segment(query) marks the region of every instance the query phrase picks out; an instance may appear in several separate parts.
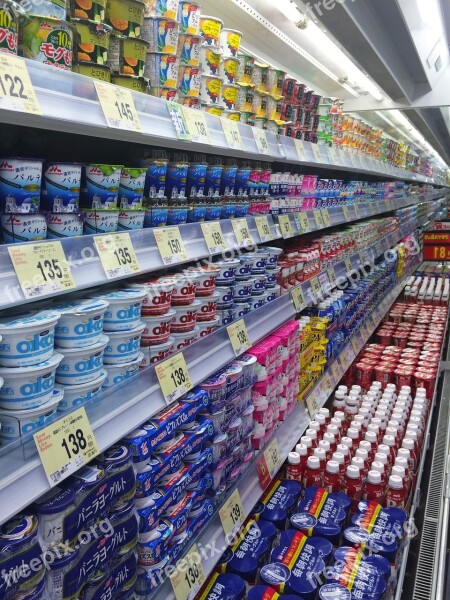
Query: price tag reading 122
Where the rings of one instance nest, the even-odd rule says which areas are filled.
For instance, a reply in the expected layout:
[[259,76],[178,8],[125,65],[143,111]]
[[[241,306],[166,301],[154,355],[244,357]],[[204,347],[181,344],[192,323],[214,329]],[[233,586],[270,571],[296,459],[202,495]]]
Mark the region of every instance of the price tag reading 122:
[[15,271],[24,295],[26,299],[35,299],[50,294],[64,292],[77,288],[60,241],[51,241],[32,244],[9,246],[8,251]]
[[[41,115],[42,112],[31,81],[25,61],[21,58],[7,54],[0,54],[0,108],[15,111]],[[7,29],[3,29],[2,32],[7,32]],[[3,15],[9,15],[3,11]]]
[[155,369],[159,383],[167,404],[170,404],[185,394],[193,387],[185,360],[181,352],[156,365]]
[[173,227],[163,228],[156,228],[153,230],[154,234],[162,260],[165,265],[169,265],[188,260],[188,256],[178,227],[174,225]]
[[131,92],[129,89],[114,85],[101,81],[95,80],[94,83],[97,93],[108,127],[140,132],[142,131],[139,119]]
[[83,407],[58,420],[45,428],[34,434],[34,439],[48,480],[51,486],[55,486],[90,461],[99,454],[99,450],[84,407]]
[[237,356],[241,354],[247,350],[252,346],[244,320],[240,319],[227,327],[228,334],[234,351]]
[[219,253],[226,249],[226,244],[224,240],[222,231],[221,226],[219,222],[208,222],[204,223],[201,223],[201,226],[205,241],[211,254]]
[[206,575],[201,560],[201,555],[198,549],[197,545],[193,545],[190,551],[183,557],[183,562],[187,567],[182,569],[175,566],[175,571],[170,577],[171,584],[176,598],[176,600],[193,600],[206,581]]
[[273,239],[268,219],[266,215],[260,216],[255,216],[255,222],[261,242],[269,241]]
[[94,242],[100,257],[107,279],[135,274],[141,271],[129,233],[122,233],[120,234],[113,234],[95,237]]

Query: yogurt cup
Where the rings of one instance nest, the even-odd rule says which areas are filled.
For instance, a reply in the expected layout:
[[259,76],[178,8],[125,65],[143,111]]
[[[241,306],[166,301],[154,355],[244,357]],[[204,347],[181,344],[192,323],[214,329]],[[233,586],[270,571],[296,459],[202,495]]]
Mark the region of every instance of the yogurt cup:
[[263,249],[258,249],[257,254],[261,254],[268,255],[266,259],[266,269],[275,269],[277,266],[278,258],[283,252],[282,248],[272,247],[267,247],[266,245]]
[[142,34],[142,39],[149,43],[149,52],[155,52],[168,53],[172,54],[176,53],[178,45],[179,29],[179,23],[172,19],[168,19],[164,17],[145,17]]
[[195,2],[183,0],[180,0],[178,11],[178,20],[180,23],[180,33],[194,35],[198,35],[200,30],[200,18],[201,12],[200,5]]
[[0,19],[4,32],[2,41],[0,43],[0,53],[4,53],[14,55],[18,55],[18,37],[20,17],[22,16],[19,11],[18,5],[8,0],[3,0],[0,6]]
[[193,271],[187,271],[182,274],[175,274],[173,277],[173,282],[172,305],[174,307],[181,306],[185,306],[193,303],[195,300],[197,284],[200,278],[200,273]]
[[131,330],[125,331],[117,331],[109,332],[109,341],[104,352],[104,359],[105,365],[127,363],[137,359],[140,353],[140,348],[141,336],[147,325],[143,322],[140,322],[138,326]]
[[19,514],[1,526],[0,531],[0,547],[3,548],[7,547],[11,554],[14,554],[19,551],[23,551],[30,547],[35,542],[38,532],[38,527],[39,523],[37,517],[33,515]]
[[254,275],[252,278],[252,286],[251,295],[254,296],[258,296],[264,293],[265,289],[266,279],[265,274],[261,274],[259,275]]
[[107,233],[116,232],[118,228],[119,212],[118,210],[89,210],[85,212],[84,226],[83,230],[86,235]]
[[174,349],[175,341],[173,337],[169,337],[168,341],[162,344],[155,345],[149,346],[141,346],[141,350],[144,356],[143,361],[140,366],[142,367],[146,367],[152,364],[155,364],[166,358],[172,354]]
[[221,105],[221,100],[222,80],[219,76],[207,75],[202,74],[200,87],[199,96],[200,101],[206,105]]
[[199,337],[201,338],[206,336],[212,333],[218,329],[219,325],[219,317],[215,316],[214,320],[206,321],[197,321],[197,327],[199,331]]
[[219,294],[217,302],[217,308],[221,310],[228,308],[233,305],[235,295],[235,291],[234,286],[218,286],[216,289],[216,293]]
[[108,0],[106,7],[106,22],[113,27],[116,31],[122,35],[134,38],[140,38],[143,24],[145,5],[144,1],[138,0]]
[[260,296],[252,296],[249,303],[250,303],[250,310],[255,310],[260,308],[266,304],[266,298],[262,295],[258,295]]
[[[186,105],[187,99],[190,99],[198,101],[201,83],[201,78],[202,70],[200,66],[196,65],[182,65],[179,70],[178,84],[180,92],[183,96],[183,104]],[[188,106],[192,107],[189,103]]]
[[60,402],[63,398],[64,392],[60,389],[54,389],[52,398],[47,402],[38,408],[25,410],[10,410],[0,409],[0,422],[1,426],[0,435],[0,445],[4,446],[13,441],[21,438],[49,424],[54,420],[57,414],[57,408]]
[[51,358],[54,350],[55,328],[57,322],[61,315],[58,311],[49,310],[33,313],[25,313],[22,318],[6,319],[0,320],[0,366],[11,367],[22,367],[36,365]]
[[232,57],[237,58],[242,38],[242,33],[237,30],[227,28],[223,28],[221,31],[219,40],[220,44],[224,57]]
[[94,210],[112,210],[114,211],[118,209],[118,195],[121,176],[123,165],[110,165],[98,164],[89,164],[84,167],[82,172],[81,205],[84,208]]
[[119,208],[123,211],[130,211],[141,210],[147,171],[147,168],[133,168],[123,167],[121,173],[119,188]]
[[104,352],[109,340],[108,336],[102,335],[98,343],[84,348],[67,348],[62,350],[63,358],[56,372],[56,382],[61,384],[70,385],[77,385],[91,382],[99,377],[103,367],[103,362]]
[[253,285],[253,281],[236,281],[233,287],[234,289],[234,297],[235,301],[246,301],[250,298],[252,290]]
[[267,269],[265,274],[266,280],[266,289],[269,288],[273,288],[277,285],[278,276],[280,272],[280,267],[276,267],[274,268]]
[[258,251],[247,256],[250,260],[252,257],[253,261],[251,267],[251,273],[252,275],[265,273],[266,269],[267,262],[269,257],[269,252],[264,251],[259,249]]
[[1,222],[1,226],[3,241],[5,244],[9,244],[44,240],[47,236],[47,221],[45,215],[41,214],[3,214],[0,216]]
[[58,239],[79,236],[83,234],[83,220],[79,214],[50,213],[48,217],[47,226],[47,239]]
[[221,91],[221,104],[228,110],[234,110],[236,106],[238,96],[239,86],[231,83],[223,83]]
[[205,44],[209,46],[214,46],[218,48],[220,47],[220,36],[223,26],[223,21],[213,16],[200,15],[200,31],[201,35],[205,38]]
[[78,385],[64,386],[64,397],[58,406],[58,411],[59,413],[75,409],[93,399],[100,394],[102,387],[107,375],[107,371],[103,369],[100,373],[99,377],[93,381]]
[[178,14],[179,0],[144,0],[145,8],[144,16],[157,16],[169,18],[176,19]]
[[146,282],[129,284],[131,289],[143,290],[146,294],[143,301],[142,308],[142,316],[153,316],[166,314],[170,310],[173,291],[174,289],[174,283],[173,279],[167,278],[162,278]]
[[171,328],[171,333],[184,333],[192,331],[196,325],[197,315],[201,306],[200,300],[196,300],[189,305],[185,306],[174,306],[175,315],[172,321]]
[[[21,28],[21,33],[23,41],[22,48],[22,52],[24,57],[62,70],[71,71],[72,67],[73,49],[73,40],[75,32],[75,27],[70,23],[58,18],[45,17],[34,14],[28,14]],[[47,51],[50,46],[51,50]]]
[[221,327],[228,325],[233,322],[236,318],[237,310],[238,305],[234,304],[231,307],[216,311],[219,318],[219,323]]
[[202,45],[200,52],[200,66],[204,74],[217,77],[219,76],[220,63],[221,57],[221,53],[219,49],[205,45]]
[[61,314],[55,329],[55,344],[60,348],[80,348],[93,345],[99,342],[103,332],[103,323],[104,315],[109,305],[108,301],[101,299],[95,300],[82,300],[74,302],[70,304],[55,306],[55,310],[59,311]]
[[136,328],[140,323],[142,303],[147,294],[144,290],[136,289],[124,289],[101,296],[100,298],[107,301],[109,305],[104,315],[104,320],[103,325],[104,331],[108,332],[127,331]]
[[236,82],[237,74],[239,62],[236,58],[223,56],[221,63],[219,73],[225,83],[230,84],[235,84]]
[[236,280],[240,281],[244,281],[248,280],[251,276],[251,270],[254,263],[254,256],[245,254],[239,258],[240,264],[237,268],[236,273]]
[[230,259],[228,260],[218,261],[210,264],[213,266],[220,269],[218,276],[217,274],[216,284],[220,286],[231,286],[235,282],[237,270],[241,264],[239,259]]
[[213,296],[216,286],[216,282],[220,269],[212,266],[205,266],[194,271],[198,276],[195,294],[197,298],[202,297]]
[[127,231],[140,229],[144,228],[145,215],[145,211],[139,211],[135,210],[127,211],[122,211],[122,209],[119,213],[118,222],[118,231]]
[[142,317],[142,319],[145,324],[145,328],[142,334],[141,341],[144,346],[151,346],[163,344],[167,342],[171,334],[171,325],[172,321],[175,316],[175,310],[171,309],[165,315],[147,316]]
[[196,342],[199,336],[199,327],[195,326],[193,330],[189,332],[173,333],[172,336],[175,339],[173,352],[175,352],[184,348]]
[[144,360],[144,354],[140,351],[137,358],[129,362],[113,365],[107,365],[107,375],[103,384],[103,389],[108,389],[123,382],[124,381],[132,377],[138,372],[141,365]]
[[236,317],[237,319],[241,318],[250,313],[251,309],[251,303],[249,302],[240,302],[236,304]]
[[146,57],[146,61],[144,75],[149,79],[151,90],[154,93],[161,88],[168,88],[175,89],[177,86],[179,66],[179,59],[175,54],[159,53],[153,53],[149,52]]
[[199,67],[200,61],[200,52],[203,39],[201,36],[194,34],[195,35],[187,34],[180,34],[178,42],[177,54],[180,60],[181,66],[186,66]]
[[66,516],[72,512],[75,507],[76,497],[75,491],[69,487],[64,489],[55,487],[49,491],[38,499],[33,505],[33,509],[39,520],[39,534],[46,547],[50,544],[57,543],[62,543],[64,538],[64,520]]
[[0,407],[9,410],[24,410],[38,408],[52,399],[54,386],[56,370],[63,358],[63,354],[55,353],[46,361],[34,366],[10,368],[8,367],[0,367],[0,376],[4,381],[3,385],[0,389]]
[[41,197],[41,209],[55,213],[75,213],[79,211],[79,205],[81,174],[82,164],[74,163],[61,163],[53,162],[46,165],[44,176],[44,180],[43,191]]
[[84,0],[67,0],[68,7],[70,5],[70,14],[72,17],[88,19],[101,23],[103,23],[105,19],[106,0],[94,0],[91,2],[87,2]]
[[201,298],[198,299],[200,305],[197,316],[197,322],[210,321],[214,320],[216,316],[217,305],[218,301],[220,295],[219,292],[215,292],[212,296]]

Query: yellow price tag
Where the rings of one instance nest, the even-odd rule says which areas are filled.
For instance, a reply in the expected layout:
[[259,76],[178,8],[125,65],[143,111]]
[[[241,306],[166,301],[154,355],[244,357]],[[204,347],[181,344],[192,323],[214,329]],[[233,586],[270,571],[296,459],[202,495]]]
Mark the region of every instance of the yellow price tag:
[[291,297],[292,299],[297,313],[301,312],[305,307],[306,309],[307,304],[305,301],[303,293],[301,286],[300,286],[293,288],[291,291]]
[[76,287],[69,264],[60,241],[45,241],[39,243],[9,246],[8,251],[21,288],[26,299],[36,299],[43,296],[60,292],[66,292]]
[[332,289],[336,287],[337,285],[337,280],[334,269],[333,267],[329,267],[327,270],[328,276]]
[[183,112],[187,125],[188,130],[191,136],[193,142],[211,145],[212,143],[209,130],[206,119],[206,114],[202,111],[193,109],[183,106]]
[[330,227],[332,224],[328,209],[322,209],[321,211],[322,215],[322,219],[324,223],[325,227]]
[[358,219],[360,218],[360,214],[358,205],[356,204],[353,205],[353,206],[355,214],[355,218]]
[[309,280],[310,281],[310,285],[314,296],[316,300],[320,300],[323,296],[321,287],[319,281],[317,277],[314,277]]
[[308,215],[306,212],[298,212],[300,213],[296,213],[296,218],[299,225],[299,227],[303,233],[309,232],[310,228],[309,220]]
[[164,265],[169,265],[188,260],[188,256],[178,227],[174,225],[173,227],[163,228],[155,228],[153,231],[158,248]]
[[95,237],[94,242],[100,257],[101,262],[107,278],[110,279],[135,274],[141,271],[129,233],[121,233],[119,234],[112,234]]
[[342,370],[337,360],[332,364],[331,368],[332,374],[336,383],[337,384],[340,380],[342,376]]
[[240,150],[245,150],[242,139],[240,134],[238,122],[225,118],[221,118],[222,125],[226,140],[229,148]]
[[243,319],[239,319],[239,320],[232,324],[227,327],[227,331],[234,351],[236,356],[240,355],[252,347],[252,343],[250,340],[246,326],[246,325]]
[[268,469],[271,479],[273,479],[278,471],[282,463],[282,460],[277,440],[275,437],[264,452],[264,456]]
[[352,347],[355,354],[356,355],[358,354],[359,350],[359,346],[358,339],[355,337],[354,337],[351,342]]
[[219,515],[225,535],[235,533],[241,529],[246,517],[239,492],[236,488],[229,498],[219,510]]
[[227,248],[223,235],[220,223],[218,222],[206,222],[201,224],[201,226],[205,241],[208,247],[210,254],[220,253]]
[[89,462],[100,453],[97,443],[84,407],[83,407],[56,421],[33,435],[45,473],[51,486],[55,486]]
[[350,259],[349,258],[345,258],[347,259],[344,259],[345,269],[346,267],[346,273],[349,274],[353,269],[352,263]]
[[259,153],[264,154],[270,154],[270,150],[265,131],[254,127],[252,128],[254,137]]
[[317,394],[314,394],[314,398],[310,393],[305,399],[308,411],[310,415],[310,417],[313,421],[314,418],[321,408],[315,396]]
[[344,217],[347,222],[351,219],[349,210],[347,206],[343,206],[342,209]]
[[279,215],[278,220],[283,238],[284,239],[286,239],[294,236],[294,231],[293,231],[289,215]]
[[243,219],[235,219],[231,221],[235,236],[237,240],[239,247],[246,247],[254,245],[254,242],[249,229],[246,219],[242,218]]
[[320,210],[314,210],[313,213],[317,228],[320,229],[324,227],[325,226],[323,220],[322,214]]
[[4,109],[32,114],[43,115],[24,60],[10,54],[2,53],[0,56],[0,108]]
[[94,79],[94,83],[103,113],[109,128],[123,129],[131,131],[141,132],[142,130],[132,95],[130,90],[126,88],[114,85]]
[[193,387],[185,360],[182,352],[181,352],[156,365],[155,369],[159,383],[167,404],[171,403],[178,399],[189,391]]
[[294,142],[297,154],[298,157],[300,161],[305,161],[306,159],[306,155],[303,143],[303,141],[299,139],[294,138]]
[[265,242],[273,239],[270,227],[267,216],[263,215],[264,216],[255,216],[255,222],[261,242]]
[[175,595],[176,600],[193,600],[206,581],[206,575],[201,560],[201,555],[198,549],[197,545],[193,545],[189,552],[183,558],[183,562],[184,568],[178,568],[175,564],[175,571],[170,577],[171,584]]
[[320,149],[317,143],[311,143],[311,146],[313,154],[317,162],[322,162],[322,159]]

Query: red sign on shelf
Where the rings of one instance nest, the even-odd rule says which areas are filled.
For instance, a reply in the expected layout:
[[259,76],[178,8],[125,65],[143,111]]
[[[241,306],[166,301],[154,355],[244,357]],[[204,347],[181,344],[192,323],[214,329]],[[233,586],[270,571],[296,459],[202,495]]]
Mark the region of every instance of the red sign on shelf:
[[261,454],[258,458],[256,462],[258,477],[260,481],[262,488],[265,489],[269,484],[271,480],[270,472],[266,460],[265,455]]

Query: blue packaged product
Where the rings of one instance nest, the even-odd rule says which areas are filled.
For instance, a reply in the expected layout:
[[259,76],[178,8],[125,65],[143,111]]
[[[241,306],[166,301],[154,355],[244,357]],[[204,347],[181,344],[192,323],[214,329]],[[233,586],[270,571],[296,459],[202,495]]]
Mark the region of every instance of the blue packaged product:
[[[385,558],[379,555],[375,554],[366,556],[362,553],[364,559],[367,564],[371,564],[378,570],[382,573],[386,581],[388,581],[391,575],[391,565],[389,561]],[[357,553],[361,553],[361,551],[354,548],[350,546],[341,546],[334,551],[334,561],[344,561],[351,556],[355,556]]]
[[150,159],[144,162],[147,169],[144,190],[144,196],[148,198],[163,198],[165,194],[166,181],[168,164],[167,160],[163,159]]
[[29,214],[38,212],[40,203],[42,171],[43,160],[37,159],[7,158],[0,161],[0,210],[4,212]]
[[82,172],[81,197],[81,204],[82,208],[91,209],[114,210],[118,210],[118,196],[122,165],[89,164],[83,167]]
[[220,192],[221,179],[223,170],[223,165],[209,165],[206,170],[205,185],[205,196],[210,198],[213,197],[218,197]]
[[278,594],[272,587],[264,585],[259,585],[252,588],[248,593],[247,600],[302,600],[300,596],[291,594],[283,595]]
[[[34,588],[39,585],[41,581],[45,579],[46,569],[46,565],[43,560],[43,548],[36,540],[30,545],[12,554],[3,550],[1,554],[0,567],[2,574],[0,581],[0,598],[7,600],[18,597],[20,593]],[[25,570],[22,566],[34,564],[37,568]]]
[[235,185],[236,184],[237,168],[236,166],[224,166],[221,176],[220,189],[220,195],[227,196],[234,195]]
[[124,167],[122,170],[119,187],[119,208],[122,210],[140,210],[142,206],[147,168],[132,168]]
[[73,163],[49,163],[45,168],[43,182],[43,192],[41,198],[41,210],[57,213],[75,213],[79,211],[79,206],[82,164]]
[[272,523],[280,530],[285,529],[286,523],[289,517],[295,509],[300,495],[301,487],[298,482],[290,480],[288,481],[274,480],[270,485],[266,491],[260,502],[258,502],[252,512],[259,519],[263,519]]
[[137,576],[137,563],[134,553],[131,553],[112,568],[110,573],[98,584],[90,584],[88,588],[82,591],[88,593],[89,600],[102,600],[106,598],[117,598],[117,600],[132,600],[134,597],[133,587]]
[[203,222],[206,217],[206,206],[201,204],[196,205],[192,205],[188,207],[188,212],[187,221],[188,223],[199,222]]
[[205,221],[212,221],[219,220],[221,215],[221,207],[220,203],[216,203],[218,204],[206,204],[205,209]]
[[168,164],[166,180],[165,195],[168,199],[175,198],[186,198],[186,185],[189,163],[182,163],[172,162]]
[[144,228],[161,227],[165,226],[167,224],[168,216],[168,206],[155,206],[150,208],[145,211],[144,224]]
[[175,225],[184,224],[187,222],[188,212],[188,208],[185,206],[169,206],[167,218],[167,225]]
[[163,517],[162,521],[170,524],[173,529],[173,538],[176,538],[185,531],[190,515],[196,495],[194,492],[187,491],[183,496],[178,504],[170,507]]
[[206,472],[197,482],[192,482],[187,488],[188,491],[192,491],[196,493],[199,501],[204,498],[207,492],[212,488],[213,484],[213,477],[210,472]]
[[229,219],[235,217],[236,206],[234,203],[225,201],[222,205],[221,210],[221,219]]
[[235,217],[238,218],[244,217],[248,214],[249,210],[249,204],[241,201],[241,202],[237,201],[235,205]]
[[203,407],[207,407],[209,403],[209,399],[208,394],[205,390],[200,387],[196,387],[187,393],[183,398],[183,402],[192,403],[200,401],[202,403]]
[[[311,542],[314,546],[318,552],[321,558],[325,564],[329,564],[329,563],[333,556],[333,550],[334,548],[331,542],[325,538],[320,536],[310,536],[312,541]],[[290,544],[292,537],[294,529],[288,529],[281,532],[279,539],[278,544]]]
[[205,181],[207,169],[207,163],[190,163],[187,174],[186,192],[186,196],[192,198],[199,197],[203,197],[205,194]]
[[304,492],[304,498],[299,502],[296,513],[291,516],[290,521],[292,527],[301,531],[307,535],[323,536],[332,542],[337,546],[352,501],[345,494],[337,493],[329,493],[325,489],[315,486],[306,489]]
[[169,542],[173,534],[173,525],[163,520],[157,527],[148,532],[142,533],[139,536],[139,540],[137,546],[138,562],[140,566],[151,566],[157,564],[166,555]]
[[251,170],[250,168],[238,168],[236,175],[234,194],[236,196],[247,196],[249,187],[249,181]]
[[239,576],[231,574],[221,574],[215,573],[210,577],[202,594],[200,595],[198,600],[244,600],[246,596],[246,589],[244,580],[239,577]]

